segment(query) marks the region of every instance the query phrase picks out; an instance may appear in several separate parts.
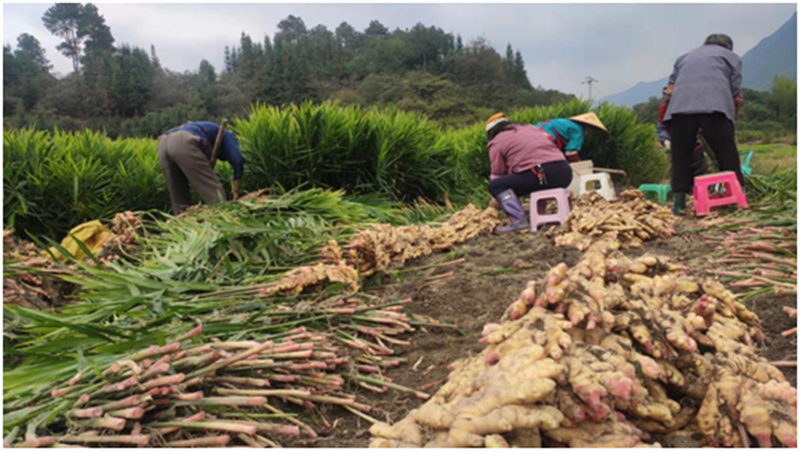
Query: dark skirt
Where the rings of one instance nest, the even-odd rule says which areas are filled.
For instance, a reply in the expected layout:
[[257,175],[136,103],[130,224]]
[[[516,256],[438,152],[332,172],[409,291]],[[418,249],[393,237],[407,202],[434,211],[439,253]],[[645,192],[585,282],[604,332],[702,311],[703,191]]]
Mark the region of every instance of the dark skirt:
[[671,183],[673,192],[691,194],[697,162],[697,156],[694,152],[698,132],[701,128],[703,136],[711,149],[719,166],[719,171],[733,171],[737,176],[740,183],[744,188],[744,179],[741,169],[741,165],[735,138],[735,131],[734,124],[723,113],[712,113],[710,114],[676,114],[672,116],[670,127],[672,138],[672,147],[671,151],[672,165]]

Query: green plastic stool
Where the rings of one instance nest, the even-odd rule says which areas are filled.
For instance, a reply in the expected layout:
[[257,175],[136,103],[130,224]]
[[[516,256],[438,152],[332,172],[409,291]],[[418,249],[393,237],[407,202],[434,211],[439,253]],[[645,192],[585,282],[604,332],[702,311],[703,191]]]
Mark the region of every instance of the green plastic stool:
[[652,198],[651,194],[656,192],[659,202],[666,202],[668,194],[671,190],[671,185],[667,184],[644,184],[639,186],[639,190],[645,194],[645,198],[650,199]]

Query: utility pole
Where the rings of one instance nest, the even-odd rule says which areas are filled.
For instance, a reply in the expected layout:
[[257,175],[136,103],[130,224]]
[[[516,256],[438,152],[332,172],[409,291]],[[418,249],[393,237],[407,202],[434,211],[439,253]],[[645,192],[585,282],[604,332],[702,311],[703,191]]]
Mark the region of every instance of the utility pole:
[[589,93],[589,100],[591,103],[592,99],[592,84],[599,81],[590,76],[587,76],[585,80],[581,83],[583,84],[587,84],[588,85]]

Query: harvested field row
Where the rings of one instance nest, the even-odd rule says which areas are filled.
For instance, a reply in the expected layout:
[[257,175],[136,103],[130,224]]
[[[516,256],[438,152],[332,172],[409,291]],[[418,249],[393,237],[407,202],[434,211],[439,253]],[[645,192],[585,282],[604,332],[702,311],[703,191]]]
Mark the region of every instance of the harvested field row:
[[[337,346],[326,345],[333,337],[329,328],[298,330],[287,340],[279,333],[275,342],[285,346],[315,347],[291,352],[321,352],[320,359],[326,368],[316,374],[314,357],[307,356],[288,364],[298,366],[292,374],[282,374],[273,362],[253,374],[228,374],[224,366],[193,390],[184,390],[184,381],[168,381],[165,392],[128,409],[143,408],[142,416],[114,435],[136,442],[145,438],[126,438],[137,432],[176,427],[155,422],[147,412],[158,412],[187,396],[211,406],[197,426],[189,425],[162,437],[145,434],[151,445],[172,442],[178,444],[207,443],[216,445],[258,442],[258,429],[273,433],[261,436],[268,441],[291,446],[366,446],[369,442],[368,427],[377,420],[393,423],[403,418],[446,382],[447,368],[454,360],[485,352],[477,340],[485,324],[497,321],[509,305],[532,280],[542,280],[562,262],[571,267],[587,257],[571,247],[556,247],[542,234],[527,234],[508,237],[484,236],[498,221],[488,213],[466,209],[441,226],[430,228],[376,226],[352,236],[340,251],[338,243],[321,252],[328,261],[372,262],[362,270],[377,273],[363,282],[352,268],[341,264],[300,267],[281,279],[247,289],[243,297],[272,298],[291,309],[282,299],[286,296],[303,298],[305,290],[336,286],[338,290],[346,289],[342,296],[323,296],[298,303],[311,316],[324,312],[346,325],[353,311],[366,308],[371,312],[393,317],[392,322],[406,326],[388,330],[383,320],[366,327],[351,322],[358,330],[357,346],[338,357],[328,356]],[[688,249],[707,248],[710,253],[716,247],[696,234],[682,234],[680,227],[677,234],[624,252],[647,262],[642,253],[652,251],[674,255],[674,264],[656,262],[660,269],[684,270]],[[214,403],[234,402],[236,396],[249,398],[261,396],[272,401],[251,409],[247,420],[223,413]],[[581,307],[577,303],[563,312],[583,328],[594,322],[596,327],[602,327],[602,317],[588,304]],[[631,423],[611,427],[610,432],[626,431],[627,437],[612,435],[609,439],[652,441],[660,430],[647,435],[639,432],[649,427],[631,419]],[[248,324],[252,315],[231,315],[232,311],[224,309],[211,316],[212,331],[224,324]],[[401,354],[381,357],[353,354],[361,346],[378,351],[388,339]],[[212,334],[210,340],[193,337],[186,350],[225,345],[230,340],[216,341],[226,335]],[[691,264],[693,277],[699,276],[711,260],[710,256],[698,257],[695,251]],[[320,377],[331,383],[325,388],[305,382],[290,382],[283,376]],[[228,423],[256,427],[256,434],[250,435],[250,430],[224,433],[218,429],[208,429],[206,422],[218,427],[231,427]],[[53,435],[27,436],[31,444],[46,444]],[[776,339],[775,332],[768,327],[764,335],[770,345]],[[363,288],[366,297],[361,299],[344,293]],[[680,443],[678,435],[663,440],[665,447]],[[85,425],[89,436],[94,429],[109,435],[107,428]],[[183,405],[183,418],[200,413]],[[255,346],[264,342],[243,337],[243,343]],[[114,402],[124,400],[100,397],[97,402]],[[213,356],[221,362],[235,354]],[[74,438],[56,434],[65,444]],[[795,381],[791,369],[786,369],[789,381]],[[622,262],[631,257],[619,254],[615,256]],[[690,434],[689,443],[702,443]],[[277,375],[281,381],[271,381],[269,374]],[[349,347],[341,341],[338,347],[343,351]],[[90,410],[79,414],[92,415],[99,413]],[[277,430],[286,430],[287,434],[274,435]],[[138,416],[139,410],[123,414]],[[232,415],[242,408],[234,406]],[[775,309],[760,309],[768,314]],[[77,439],[89,444],[92,439]],[[281,429],[292,425],[298,429]],[[256,355],[247,358],[260,361]],[[500,439],[492,436],[489,443]],[[298,315],[285,318],[297,320]],[[784,320],[792,320],[784,313]]]

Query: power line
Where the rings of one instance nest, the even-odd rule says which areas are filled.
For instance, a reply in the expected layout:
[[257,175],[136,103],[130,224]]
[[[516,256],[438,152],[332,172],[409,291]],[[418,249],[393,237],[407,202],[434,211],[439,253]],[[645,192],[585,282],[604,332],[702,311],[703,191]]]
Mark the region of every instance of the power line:
[[598,82],[600,82],[599,81],[590,76],[587,76],[585,80],[581,83],[583,84],[587,84],[588,85],[589,93],[589,100],[591,103],[592,99],[592,84]]

